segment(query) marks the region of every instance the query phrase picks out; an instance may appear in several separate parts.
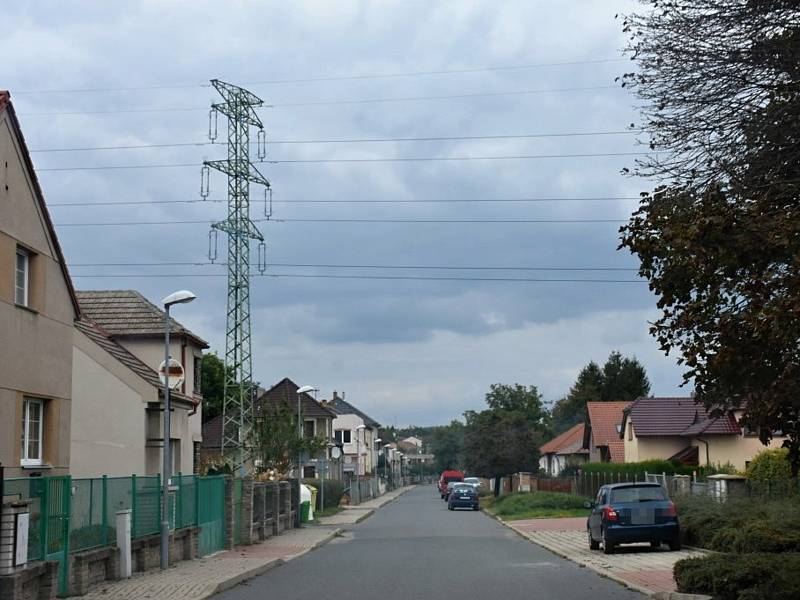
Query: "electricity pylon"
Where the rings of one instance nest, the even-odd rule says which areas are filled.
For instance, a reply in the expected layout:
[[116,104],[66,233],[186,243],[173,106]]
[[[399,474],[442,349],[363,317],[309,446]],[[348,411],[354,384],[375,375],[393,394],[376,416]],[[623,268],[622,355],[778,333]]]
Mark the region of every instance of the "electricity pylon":
[[250,161],[250,127],[257,128],[258,157],[263,160],[265,153],[265,137],[263,125],[254,109],[263,105],[263,101],[249,91],[237,86],[214,79],[210,82],[222,97],[222,102],[212,104],[209,119],[209,137],[214,142],[217,132],[217,113],[224,114],[228,123],[228,158],[224,160],[204,161],[201,176],[201,196],[207,199],[210,167],[225,174],[228,180],[228,210],[226,219],[214,224],[210,233],[209,258],[213,261],[216,257],[216,232],[225,232],[228,238],[228,270],[224,397],[222,417],[223,423],[221,450],[225,458],[230,458],[236,467],[241,467],[248,458],[247,444],[254,417],[254,399],[255,389],[252,377],[250,298],[250,240],[259,240],[259,269],[263,254],[264,238],[250,216],[250,183],[260,185],[270,191],[270,183]]

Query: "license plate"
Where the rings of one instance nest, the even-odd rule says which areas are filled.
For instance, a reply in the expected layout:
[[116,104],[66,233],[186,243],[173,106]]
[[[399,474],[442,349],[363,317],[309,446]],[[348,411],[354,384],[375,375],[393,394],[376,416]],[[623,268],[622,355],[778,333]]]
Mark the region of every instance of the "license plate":
[[655,523],[655,511],[650,508],[640,508],[636,509],[631,509],[631,523],[637,525],[651,525]]
[[461,496],[460,500],[461,499],[464,500],[468,500],[471,498],[468,496]]

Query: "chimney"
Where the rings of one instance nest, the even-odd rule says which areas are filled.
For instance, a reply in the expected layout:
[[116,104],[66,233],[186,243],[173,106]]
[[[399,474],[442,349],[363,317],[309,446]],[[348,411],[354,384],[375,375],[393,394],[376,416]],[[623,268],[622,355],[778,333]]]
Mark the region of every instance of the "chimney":
[[340,399],[336,390],[334,390],[332,400],[335,400]]

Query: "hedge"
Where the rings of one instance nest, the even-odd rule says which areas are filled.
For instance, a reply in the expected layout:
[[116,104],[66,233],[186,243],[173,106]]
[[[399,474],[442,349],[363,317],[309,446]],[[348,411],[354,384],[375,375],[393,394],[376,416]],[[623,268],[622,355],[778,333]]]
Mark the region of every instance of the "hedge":
[[775,449],[766,449],[758,453],[752,460],[748,466],[746,473],[748,480],[755,482],[785,482],[791,479],[792,474],[789,459],[789,453],[787,448],[779,448]]
[[800,499],[770,500],[766,501],[748,498],[730,499],[724,503],[720,503],[709,497],[697,496],[675,497],[684,543],[722,552],[751,553],[770,552],[800,552]]
[[684,559],[677,562],[673,571],[679,592],[712,595],[715,600],[795,600],[800,597],[800,579],[797,575],[800,571],[800,553],[768,554],[715,554],[705,557]]

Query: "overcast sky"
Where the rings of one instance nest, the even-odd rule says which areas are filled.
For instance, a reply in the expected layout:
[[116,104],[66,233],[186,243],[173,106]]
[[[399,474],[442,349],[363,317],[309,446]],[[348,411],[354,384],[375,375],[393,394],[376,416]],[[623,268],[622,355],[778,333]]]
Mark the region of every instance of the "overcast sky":
[[[268,273],[325,277],[254,277],[252,288],[254,377],[266,386],[285,376],[321,388],[321,398],[337,389],[383,424],[441,424],[481,406],[488,386],[494,382],[535,384],[549,401],[562,396],[588,360],[602,361],[615,349],[644,362],[656,394],[675,394],[682,378],[673,358],[663,356],[647,329],[656,314],[654,298],[635,276],[636,259],[617,250],[619,222],[530,223],[539,220],[625,220],[646,183],[619,175],[642,150],[634,134],[619,133],[637,121],[636,100],[613,82],[631,63],[619,59],[624,40],[616,13],[628,12],[635,3],[618,0],[463,1],[153,2],[14,2],[4,8],[0,53],[4,58],[0,87],[11,90],[77,289],[139,289],[155,302],[177,288],[192,288],[199,300],[174,311],[179,320],[224,352],[226,282],[224,266],[163,264],[208,262],[208,222],[224,218],[223,202],[179,202],[199,199],[201,160],[225,157],[224,145],[207,146],[208,105],[217,99],[207,80],[217,78],[245,86],[271,106],[259,110],[270,140],[269,160],[561,156],[489,160],[277,163],[260,165],[274,187],[274,222],[258,223],[267,241],[270,264],[327,266],[270,266]],[[320,142],[326,140],[562,134],[605,133],[605,135],[414,141]],[[598,279],[624,282],[477,281],[464,279]],[[210,199],[225,199],[225,177],[212,173]],[[520,271],[500,267],[633,269],[610,271]],[[75,167],[165,165],[187,166],[136,169],[46,170]],[[204,221],[163,225],[90,226],[86,223]],[[60,203],[156,202],[134,206],[64,206]],[[354,266],[473,267],[465,270],[359,268]],[[334,222],[330,219],[428,220],[423,223]],[[78,151],[74,149],[162,144],[179,146]],[[507,202],[503,199],[555,199],[563,201]],[[263,217],[263,203],[254,204],[253,217]],[[225,262],[225,240],[219,238],[219,258]],[[122,262],[125,266],[80,266]]]

